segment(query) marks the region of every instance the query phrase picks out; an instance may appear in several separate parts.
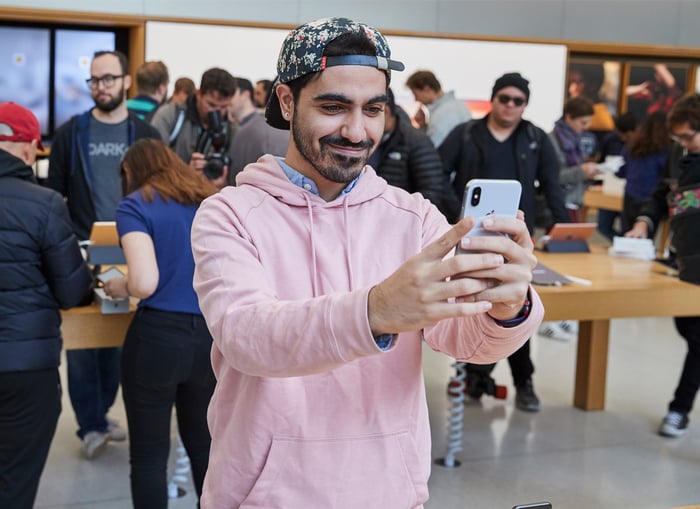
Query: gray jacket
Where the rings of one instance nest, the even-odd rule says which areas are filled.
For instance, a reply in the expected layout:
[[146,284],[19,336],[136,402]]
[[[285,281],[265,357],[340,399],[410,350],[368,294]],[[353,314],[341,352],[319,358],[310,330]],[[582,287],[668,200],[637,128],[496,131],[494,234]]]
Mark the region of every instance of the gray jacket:
[[588,180],[581,166],[582,165],[567,166],[565,155],[561,149],[558,139],[554,132],[550,132],[548,135],[554,147],[559,165],[559,182],[564,190],[566,203],[581,206],[583,202],[583,195],[588,186]]

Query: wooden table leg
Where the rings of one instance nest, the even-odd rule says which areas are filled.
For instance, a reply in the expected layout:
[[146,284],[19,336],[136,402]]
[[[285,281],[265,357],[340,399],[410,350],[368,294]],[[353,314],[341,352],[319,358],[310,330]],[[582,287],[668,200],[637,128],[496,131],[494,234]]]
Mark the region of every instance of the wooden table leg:
[[606,376],[610,320],[597,320],[593,321],[580,321],[579,330],[574,397],[574,406],[586,410],[603,410],[605,406]]

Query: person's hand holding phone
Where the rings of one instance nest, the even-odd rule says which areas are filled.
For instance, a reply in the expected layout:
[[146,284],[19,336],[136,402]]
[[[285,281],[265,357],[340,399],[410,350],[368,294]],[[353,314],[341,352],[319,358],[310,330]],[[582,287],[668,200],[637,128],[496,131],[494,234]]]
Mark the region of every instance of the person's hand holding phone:
[[502,256],[504,263],[494,267],[469,271],[460,274],[455,277],[483,280],[487,282],[485,289],[479,292],[462,296],[461,300],[468,302],[490,301],[493,307],[488,311],[489,315],[498,320],[508,320],[514,318],[520,311],[526,298],[532,278],[532,271],[538,262],[533,253],[534,249],[532,240],[524,220],[524,214],[519,210],[516,217],[490,216],[483,220],[482,227],[486,232],[506,234],[504,235],[491,235],[469,236],[462,239],[460,245],[463,254],[458,254],[454,257],[467,257],[480,256],[486,252]]

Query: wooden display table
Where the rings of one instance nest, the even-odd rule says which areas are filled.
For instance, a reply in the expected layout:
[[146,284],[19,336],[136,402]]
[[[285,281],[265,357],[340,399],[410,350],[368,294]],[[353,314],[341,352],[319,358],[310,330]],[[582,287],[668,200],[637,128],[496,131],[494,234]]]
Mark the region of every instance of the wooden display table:
[[577,253],[555,254],[536,252],[540,262],[560,273],[589,280],[593,283],[589,286],[574,283],[560,287],[536,287],[545,305],[545,320],[554,321],[567,319],[580,321],[578,342],[574,402],[575,407],[587,410],[600,410],[605,408],[606,377],[610,319],[615,318],[665,316],[687,316],[700,315],[700,287],[679,281],[676,277],[671,277],[664,266],[655,262],[611,257],[600,247],[592,246],[593,253]]

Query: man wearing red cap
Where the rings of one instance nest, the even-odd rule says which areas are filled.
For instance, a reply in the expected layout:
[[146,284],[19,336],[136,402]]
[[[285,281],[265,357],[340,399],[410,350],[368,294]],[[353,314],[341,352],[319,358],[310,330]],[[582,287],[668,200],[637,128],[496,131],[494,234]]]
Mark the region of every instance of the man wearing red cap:
[[89,294],[92,278],[82,258],[63,199],[59,194],[36,184],[32,168],[41,139],[38,121],[31,111],[14,103],[0,103],[0,217],[2,221],[0,232],[0,507],[33,508],[40,476],[44,467],[61,409],[61,388],[58,370],[62,345],[60,330],[61,319],[59,311],[76,305]]

